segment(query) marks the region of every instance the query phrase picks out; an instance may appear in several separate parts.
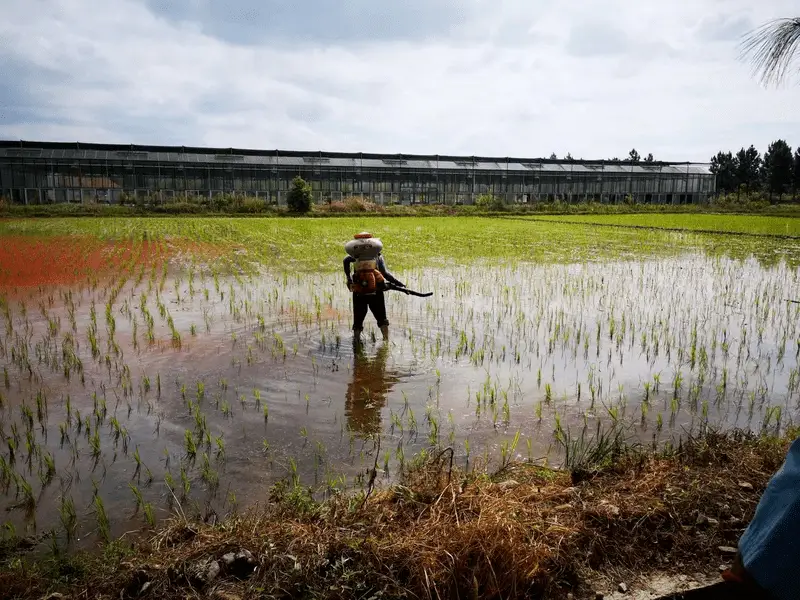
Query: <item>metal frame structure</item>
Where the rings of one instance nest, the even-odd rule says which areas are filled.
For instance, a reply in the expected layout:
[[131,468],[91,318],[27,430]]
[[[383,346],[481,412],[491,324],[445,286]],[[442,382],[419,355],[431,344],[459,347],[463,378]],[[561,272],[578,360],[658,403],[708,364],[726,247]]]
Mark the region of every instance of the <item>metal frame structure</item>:
[[380,204],[472,204],[481,194],[493,194],[507,203],[529,203],[558,200],[566,202],[594,201],[616,203],[630,196],[640,203],[694,203],[706,201],[716,191],[716,179],[708,163],[697,163],[560,160],[539,159],[290,151],[19,141],[0,141],[0,195],[18,204],[40,204],[66,202],[94,202],[117,203],[144,197],[164,201],[184,194],[211,198],[217,194],[234,194],[258,197],[271,204],[284,205],[293,178],[299,175],[311,184],[316,202],[334,202],[350,196],[366,197]]

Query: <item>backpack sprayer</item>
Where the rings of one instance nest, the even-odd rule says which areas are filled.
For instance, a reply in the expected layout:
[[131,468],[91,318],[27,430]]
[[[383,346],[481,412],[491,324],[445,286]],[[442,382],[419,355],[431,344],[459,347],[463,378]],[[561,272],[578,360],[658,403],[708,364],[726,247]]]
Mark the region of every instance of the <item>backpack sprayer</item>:
[[373,237],[370,233],[364,232],[355,235],[353,239],[345,243],[345,252],[354,259],[353,292],[371,294],[380,291],[399,291],[409,295],[420,297],[427,297],[432,296],[433,292],[423,293],[398,286],[386,280],[378,268],[378,258],[383,249],[383,245],[380,239]]

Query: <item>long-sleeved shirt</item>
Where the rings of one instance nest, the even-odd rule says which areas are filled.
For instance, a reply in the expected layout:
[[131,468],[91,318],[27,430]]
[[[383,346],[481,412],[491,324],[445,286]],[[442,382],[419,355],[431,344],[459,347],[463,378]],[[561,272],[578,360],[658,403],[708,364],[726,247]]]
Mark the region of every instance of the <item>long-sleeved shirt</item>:
[[[385,261],[382,255],[378,255],[376,262],[377,269],[381,272],[385,279],[392,283],[404,288],[404,284],[399,281],[387,268],[385,264]],[[351,268],[351,264],[356,260],[349,255],[344,258],[343,265],[347,280],[347,284],[352,283]]]
[[800,437],[791,444],[784,463],[770,481],[757,506],[754,516],[739,542],[739,550],[744,568],[760,586],[769,592],[778,600],[788,600],[800,597],[800,584],[797,579],[797,570],[800,563]]

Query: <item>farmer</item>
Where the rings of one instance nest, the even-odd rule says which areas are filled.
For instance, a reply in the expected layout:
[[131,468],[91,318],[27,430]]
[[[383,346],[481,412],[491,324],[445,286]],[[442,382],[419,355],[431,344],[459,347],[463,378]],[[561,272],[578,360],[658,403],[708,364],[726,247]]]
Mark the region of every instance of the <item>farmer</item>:
[[[388,339],[389,322],[387,318],[384,295],[384,283],[387,281],[401,288],[406,287],[387,270],[382,254],[382,242],[367,232],[361,232],[344,245],[347,255],[343,262],[348,287],[352,293],[353,311],[353,330],[355,339],[359,340],[368,309],[373,313],[384,339]],[[354,267],[352,276],[351,265]]]

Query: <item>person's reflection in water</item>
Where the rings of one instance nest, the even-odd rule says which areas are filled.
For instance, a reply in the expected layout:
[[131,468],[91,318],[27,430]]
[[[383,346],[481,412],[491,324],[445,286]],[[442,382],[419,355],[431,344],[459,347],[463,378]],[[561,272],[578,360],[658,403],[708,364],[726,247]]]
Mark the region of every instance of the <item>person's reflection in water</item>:
[[370,358],[367,354],[364,344],[354,340],[353,348],[354,360],[351,378],[346,394],[345,414],[351,430],[366,437],[381,432],[381,411],[387,401],[388,394],[400,378],[395,374],[387,371],[388,343],[382,341],[374,357]]

